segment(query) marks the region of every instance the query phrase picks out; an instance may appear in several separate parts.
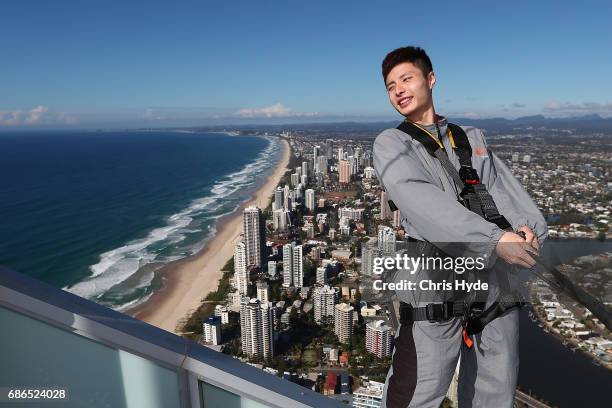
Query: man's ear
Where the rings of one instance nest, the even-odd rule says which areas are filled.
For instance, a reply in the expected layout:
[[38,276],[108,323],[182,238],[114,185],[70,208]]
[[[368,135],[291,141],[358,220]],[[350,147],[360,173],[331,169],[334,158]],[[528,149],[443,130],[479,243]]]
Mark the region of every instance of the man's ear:
[[428,75],[427,77],[429,89],[432,90],[436,82],[436,79],[435,74],[432,70]]

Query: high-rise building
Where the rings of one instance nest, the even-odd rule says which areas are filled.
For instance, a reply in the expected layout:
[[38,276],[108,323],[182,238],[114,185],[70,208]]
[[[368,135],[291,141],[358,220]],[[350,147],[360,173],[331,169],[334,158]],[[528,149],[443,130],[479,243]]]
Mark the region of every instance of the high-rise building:
[[305,204],[306,208],[312,212],[314,211],[315,207],[315,193],[313,189],[307,189],[305,192]]
[[272,358],[274,354],[273,329],[273,309],[270,303],[264,303],[256,299],[251,299],[247,297],[243,297],[240,304],[240,318],[242,347],[243,353],[250,357],[258,356],[265,358]]
[[402,226],[401,221],[401,212],[398,210],[397,210],[393,212],[393,227],[395,228],[399,228]]
[[309,175],[309,170],[308,163],[307,161],[303,161],[302,164],[302,176],[306,176],[306,179]]
[[246,246],[243,242],[239,242],[235,247],[234,254],[234,285],[238,292],[242,295],[247,295],[248,285],[250,281],[250,275],[247,263]]
[[339,163],[339,183],[343,184],[347,184],[350,183],[350,164],[348,161],[342,160]]
[[274,210],[272,214],[273,226],[274,231],[286,231],[287,229],[288,223],[289,211],[287,211],[281,207],[280,209]]
[[316,276],[316,283],[319,284],[323,285],[327,283],[328,276],[327,275],[327,268],[322,266],[323,267],[317,267]]
[[382,252],[384,256],[394,256],[396,252],[396,234],[393,228],[381,225],[378,229],[378,247]]
[[519,162],[519,153],[516,152],[512,154],[512,162]]
[[373,167],[365,167],[364,170],[364,178],[367,179],[373,179],[375,176],[375,171]]
[[283,208],[287,211],[291,211],[291,207],[290,190],[290,185],[286,184],[283,189]]
[[342,161],[345,160],[345,153],[343,147],[339,147],[338,150],[338,161]]
[[391,356],[391,335],[389,326],[387,326],[383,320],[370,321],[366,326],[366,350],[380,358]]
[[221,341],[221,332],[220,328],[221,324],[221,317],[212,315],[203,321],[203,338],[204,342],[209,343],[214,345],[218,345]]
[[269,302],[269,288],[267,283],[263,282],[258,282],[256,288],[256,295],[257,299],[264,303],[265,303]]
[[391,212],[388,202],[389,198],[388,193],[385,191],[381,191],[380,198],[380,219],[383,220],[390,218]]
[[354,156],[357,161],[357,165],[360,166],[362,162],[363,154],[363,150],[361,146],[357,146],[359,147],[356,147],[354,152]]
[[334,308],[338,300],[338,289],[330,287],[327,285],[322,286],[316,285],[313,291],[313,297],[314,317],[317,324],[330,324],[334,319]]
[[358,174],[359,172],[359,166],[358,166],[356,158],[353,156],[349,156],[347,159],[348,163],[349,161],[350,169],[350,173],[351,175]]
[[354,308],[346,303],[342,303],[335,305],[335,326],[334,331],[340,342],[344,343],[348,343],[353,333],[353,312]]
[[277,209],[283,208],[283,202],[284,204],[283,197],[283,189],[279,186],[278,186],[275,191],[274,200],[276,210]]
[[216,305],[214,311],[214,315],[220,317],[221,324],[225,324],[229,323],[229,312],[227,307],[223,305]]
[[274,277],[276,275],[277,271],[277,265],[276,261],[268,261],[268,274],[270,277]]
[[325,156],[319,156],[317,159],[317,173],[319,173],[325,175],[328,173],[328,158]]
[[362,244],[362,274],[365,276],[373,276],[374,259],[382,256],[382,251],[378,247],[376,240],[373,238],[369,241]]
[[243,213],[243,220],[244,242],[246,246],[247,265],[251,265],[257,267],[261,267],[264,256],[265,244],[265,222],[261,210],[257,207],[246,207]]
[[293,187],[297,187],[297,186],[300,182],[300,177],[298,173],[292,173],[291,176],[291,184]]
[[326,140],[325,149],[325,155],[327,159],[332,160],[333,158],[333,146],[334,144],[333,139],[328,139]]
[[294,242],[283,245],[283,287],[293,286],[298,287],[303,287],[303,270],[302,249],[302,245],[296,245]]

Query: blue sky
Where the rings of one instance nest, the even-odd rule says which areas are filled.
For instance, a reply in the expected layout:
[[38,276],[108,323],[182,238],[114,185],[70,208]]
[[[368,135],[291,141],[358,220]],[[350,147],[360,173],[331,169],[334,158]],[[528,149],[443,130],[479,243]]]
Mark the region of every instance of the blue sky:
[[612,41],[611,6],[609,2],[583,2],[521,1],[501,7],[490,1],[443,2],[306,1],[235,1],[227,5],[211,1],[186,2],[36,1],[5,2],[0,17],[2,57],[0,67],[0,128],[71,126],[164,126],[210,124],[394,119],[399,117],[388,103],[380,71],[381,59],[392,49],[406,45],[424,46],[432,60],[438,81],[433,94],[437,112],[451,116],[512,118],[525,115],[566,116],[591,113],[612,116]]

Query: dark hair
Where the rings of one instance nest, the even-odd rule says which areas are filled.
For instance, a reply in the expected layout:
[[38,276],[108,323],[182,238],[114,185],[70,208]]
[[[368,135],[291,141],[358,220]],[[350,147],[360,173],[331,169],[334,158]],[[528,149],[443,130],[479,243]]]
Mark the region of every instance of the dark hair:
[[423,48],[412,46],[408,46],[395,49],[387,54],[382,63],[382,69],[383,79],[386,83],[387,74],[397,65],[407,62],[412,63],[420,69],[425,77],[434,70],[430,59]]

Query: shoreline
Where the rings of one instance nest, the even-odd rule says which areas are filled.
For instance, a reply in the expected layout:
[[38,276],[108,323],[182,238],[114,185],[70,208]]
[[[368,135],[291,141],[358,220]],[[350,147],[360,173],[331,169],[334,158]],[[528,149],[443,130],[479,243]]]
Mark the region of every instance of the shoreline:
[[161,275],[162,287],[143,303],[128,309],[124,313],[150,324],[173,333],[179,334],[180,324],[188,319],[199,307],[207,294],[217,289],[218,283],[222,276],[221,269],[233,255],[235,244],[240,241],[242,233],[242,210],[249,206],[257,206],[264,210],[267,206],[274,191],[287,170],[290,156],[290,146],[285,139],[279,138],[282,144],[283,153],[281,159],[267,179],[253,192],[253,196],[239,206],[237,210],[219,219],[215,226],[217,231],[214,237],[196,254],[170,263],[159,269],[156,273]]
[[546,334],[550,335],[560,342],[564,347],[569,349],[573,352],[579,352],[591,359],[593,363],[612,371],[612,363],[606,363],[590,352],[582,348],[580,343],[577,339],[564,335],[559,332],[552,331],[554,328],[542,313],[540,313],[539,309],[533,305],[537,302],[537,298],[531,286],[528,289],[531,307],[532,311],[531,312],[535,318],[534,323],[537,322],[540,327],[539,328]]

